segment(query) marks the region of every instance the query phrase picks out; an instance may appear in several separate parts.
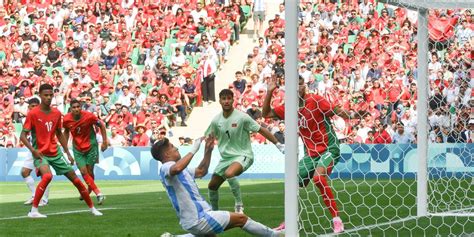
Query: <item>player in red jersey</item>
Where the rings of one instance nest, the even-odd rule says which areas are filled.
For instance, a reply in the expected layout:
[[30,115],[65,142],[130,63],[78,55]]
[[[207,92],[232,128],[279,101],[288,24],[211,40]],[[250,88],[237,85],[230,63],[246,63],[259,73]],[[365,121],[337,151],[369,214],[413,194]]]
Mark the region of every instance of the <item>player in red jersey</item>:
[[[331,104],[324,98],[315,94],[307,94],[304,80],[300,75],[299,80],[299,100],[298,123],[299,133],[305,145],[305,156],[299,162],[299,176],[300,187],[305,187],[311,179],[318,188],[323,198],[324,203],[328,207],[333,219],[333,229],[336,234],[344,231],[343,223],[339,215],[337,206],[331,189],[327,181],[328,177],[331,173],[334,166],[338,163],[340,156],[339,142],[332,126],[330,122],[330,118],[335,115],[348,119],[356,117],[355,113],[350,114],[339,107]],[[262,114],[265,117],[276,117],[280,119],[285,119],[285,109],[284,104],[276,107],[272,110],[270,106],[273,92],[277,87],[274,79],[269,81],[266,96],[264,102]],[[365,114],[364,110],[356,116],[359,118]],[[284,223],[283,223],[276,229],[284,229]]]
[[[53,96],[53,87],[49,84],[42,84],[39,89],[39,95],[41,100],[41,104],[30,111],[27,115],[22,131],[20,135],[20,139],[25,146],[30,150],[33,156],[35,167],[38,168],[41,174],[41,180],[37,186],[34,199],[31,210],[27,216],[31,218],[45,218],[47,215],[40,214],[38,210],[38,206],[46,188],[52,179],[50,167],[52,165],[57,174],[66,176],[76,187],[88,205],[93,215],[99,216],[103,214],[94,207],[91,199],[88,194],[87,190],[75,173],[72,167],[64,157],[58,145],[58,140],[67,155],[70,162],[75,163],[70,153],[65,139],[62,132],[61,120],[62,114],[55,108],[51,107],[51,103]],[[31,133],[32,143],[27,139],[27,133]]]
[[64,134],[67,143],[69,140],[69,135],[71,134],[73,138],[73,148],[74,158],[78,167],[79,168],[84,180],[88,186],[89,194],[92,190],[96,194],[99,206],[105,201],[105,197],[94,182],[94,166],[97,162],[99,157],[98,146],[94,125],[99,127],[103,138],[103,142],[101,146],[101,150],[104,151],[107,149],[108,145],[106,137],[106,129],[104,123],[99,120],[93,113],[82,110],[80,101],[73,99],[70,103],[71,112],[65,115],[63,120]]

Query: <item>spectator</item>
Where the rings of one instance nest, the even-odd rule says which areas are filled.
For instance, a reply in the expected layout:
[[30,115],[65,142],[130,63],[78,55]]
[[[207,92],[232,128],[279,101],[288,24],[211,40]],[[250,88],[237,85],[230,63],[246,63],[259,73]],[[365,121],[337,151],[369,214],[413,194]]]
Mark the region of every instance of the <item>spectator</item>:
[[201,69],[203,79],[202,80],[202,98],[204,102],[206,102],[211,103],[216,101],[215,94],[215,73],[217,69],[216,61],[212,60],[209,55],[208,53],[204,53],[201,59],[200,66],[200,71]]
[[374,138],[373,143],[380,144],[388,144],[392,143],[392,139],[388,132],[385,130],[386,126],[385,124],[379,123],[376,128],[377,130],[373,136],[374,136]]
[[398,123],[397,126],[397,132],[392,136],[393,143],[398,144],[408,144],[413,143],[414,139],[412,135],[406,132],[405,131],[404,125],[402,123]]
[[285,144],[285,125],[284,121],[280,121],[278,124],[278,131],[274,133],[274,135],[277,139],[279,143],[284,144]]
[[146,127],[142,124],[138,124],[135,129],[137,133],[138,134],[135,134],[132,140],[132,146],[148,146],[150,141],[149,137],[145,134],[145,131]]
[[262,113],[260,109],[258,108],[258,104],[255,100],[251,105],[252,105],[251,108],[250,108],[246,111],[249,116],[253,119],[256,120],[261,117],[262,117]]
[[112,147],[123,147],[127,146],[127,142],[125,138],[121,135],[117,133],[117,129],[114,125],[112,128],[111,126],[111,136],[107,139],[109,139],[109,145]]

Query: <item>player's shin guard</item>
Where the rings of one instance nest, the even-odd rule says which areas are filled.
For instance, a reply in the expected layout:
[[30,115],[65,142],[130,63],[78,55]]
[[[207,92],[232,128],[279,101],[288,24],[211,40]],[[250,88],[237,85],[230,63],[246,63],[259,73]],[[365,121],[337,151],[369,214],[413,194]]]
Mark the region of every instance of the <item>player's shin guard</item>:
[[236,177],[234,177],[227,179],[227,180],[229,184],[230,188],[235,200],[235,205],[243,205],[242,199],[240,186],[239,182]]
[[[84,174],[86,175],[83,175],[83,178],[86,183],[91,190],[97,195],[99,195],[101,193],[99,189],[97,187],[95,183],[93,178],[88,174]],[[90,193],[89,191],[88,193]]]
[[45,201],[49,200],[49,193],[51,185],[51,182],[46,188],[46,189],[43,196],[43,200],[47,200]]
[[251,220],[253,219],[248,218],[247,223],[246,221],[245,225],[241,228],[245,231],[255,236],[260,236],[271,237],[275,235],[275,231],[268,227],[258,222]]
[[325,176],[317,175],[313,177],[313,181],[316,186],[318,187],[323,198],[324,204],[328,207],[331,214],[333,218],[338,216],[338,212],[337,205],[335,201],[334,196],[331,189],[326,180]]
[[78,190],[84,200],[87,204],[90,209],[91,207],[92,209],[93,205],[92,201],[87,190],[81,181],[77,176],[73,181],[72,181],[74,185]]
[[209,189],[209,199],[212,209],[212,210],[216,211],[214,210],[219,210],[218,206],[219,196],[218,190],[213,190]]
[[32,197],[35,196],[35,182],[33,178],[32,178],[30,174],[29,176],[25,177],[24,180],[27,186],[31,192],[32,193]]
[[37,208],[42,197],[48,185],[52,179],[52,174],[50,173],[46,173],[41,176],[41,181],[39,182],[35,192],[34,198],[32,206],[34,207],[32,208]]

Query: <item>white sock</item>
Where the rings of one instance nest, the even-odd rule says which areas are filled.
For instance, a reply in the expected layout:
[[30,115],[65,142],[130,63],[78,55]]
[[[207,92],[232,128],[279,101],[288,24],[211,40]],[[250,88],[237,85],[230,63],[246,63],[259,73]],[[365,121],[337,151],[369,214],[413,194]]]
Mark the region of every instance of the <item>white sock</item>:
[[32,197],[34,197],[35,191],[35,182],[33,178],[32,178],[30,174],[29,176],[25,177],[24,180],[27,186],[31,192],[32,193]]
[[42,198],[44,201],[48,201],[49,199],[49,192],[51,184],[50,182],[48,185],[49,186],[47,186]]
[[36,207],[37,208],[33,207],[31,208],[31,212],[38,212],[38,208]]
[[173,236],[180,237],[195,237],[195,235],[188,233],[189,234],[175,235]]
[[247,223],[246,221],[245,225],[241,228],[245,231],[253,235],[258,236],[266,237],[270,237],[274,236],[275,232],[275,231],[268,227],[258,222],[251,220],[253,219],[248,218]]

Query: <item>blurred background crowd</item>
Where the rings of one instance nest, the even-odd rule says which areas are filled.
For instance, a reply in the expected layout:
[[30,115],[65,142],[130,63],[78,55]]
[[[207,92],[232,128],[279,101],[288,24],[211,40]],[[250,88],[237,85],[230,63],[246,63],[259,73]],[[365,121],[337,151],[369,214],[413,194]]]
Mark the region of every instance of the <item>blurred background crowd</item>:
[[[230,48],[239,43],[241,33],[249,19],[260,17],[254,4],[274,4],[267,0],[246,1],[190,0],[144,1],[137,0],[61,1],[50,0],[36,1],[5,1],[0,11],[0,147],[21,147],[18,136],[27,112],[28,100],[36,94],[41,83],[50,83],[55,87],[53,105],[66,114],[71,98],[80,98],[84,109],[95,114],[107,124],[111,146],[145,146],[165,136],[179,136],[183,145],[189,144],[189,139],[172,133],[175,126],[187,126],[186,122],[195,106],[206,106],[216,100],[213,81],[216,73],[227,60]],[[299,8],[299,73],[304,78],[308,92],[320,94],[332,103],[350,111],[368,111],[369,115],[359,120],[346,120],[334,116],[332,121],[339,139],[346,143],[415,143],[417,118],[417,15],[409,10],[379,3],[371,0],[352,1],[301,1]],[[472,53],[474,22],[469,9],[429,11],[429,38],[420,43],[429,43],[429,118],[429,141],[435,143],[458,142],[473,142],[474,130]],[[242,69],[227,75],[236,79],[227,87],[234,91],[236,108],[246,112],[261,124],[272,130],[280,141],[284,141],[284,122],[261,118],[261,109],[266,93],[268,80],[278,80],[279,88],[274,92],[272,106],[284,103],[285,5],[281,3],[276,14],[269,15],[263,10],[263,19],[268,22],[268,27],[250,33],[255,46],[242,57]],[[255,143],[266,143],[265,139],[255,134],[251,136]]]

